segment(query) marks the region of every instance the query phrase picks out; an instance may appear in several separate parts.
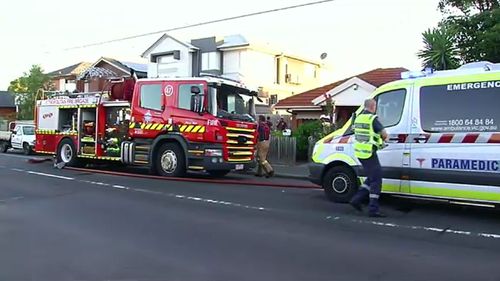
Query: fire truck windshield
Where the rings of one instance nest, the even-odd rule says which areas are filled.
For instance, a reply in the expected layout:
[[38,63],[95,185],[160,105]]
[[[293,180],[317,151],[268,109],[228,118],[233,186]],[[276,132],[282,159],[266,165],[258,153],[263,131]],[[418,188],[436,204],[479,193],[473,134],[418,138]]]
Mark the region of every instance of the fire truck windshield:
[[252,122],[255,121],[250,114],[252,113],[253,101],[253,97],[247,89],[239,88],[223,84],[220,86],[209,86],[209,109],[210,113],[219,118],[233,120]]

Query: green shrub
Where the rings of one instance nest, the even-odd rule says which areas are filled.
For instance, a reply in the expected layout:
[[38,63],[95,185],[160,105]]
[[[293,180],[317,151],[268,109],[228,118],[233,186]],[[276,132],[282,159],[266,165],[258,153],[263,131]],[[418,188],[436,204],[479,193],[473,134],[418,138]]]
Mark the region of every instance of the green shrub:
[[293,136],[296,137],[297,145],[297,155],[307,155],[309,144],[308,139],[310,135],[317,140],[317,139],[321,138],[323,134],[323,130],[320,121],[311,121],[313,122],[308,122],[301,125],[293,132]]

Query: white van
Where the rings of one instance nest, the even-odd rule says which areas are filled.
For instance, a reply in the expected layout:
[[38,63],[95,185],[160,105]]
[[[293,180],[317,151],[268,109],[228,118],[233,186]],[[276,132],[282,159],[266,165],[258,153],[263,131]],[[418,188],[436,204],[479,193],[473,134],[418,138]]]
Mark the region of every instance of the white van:
[[[382,86],[373,93],[373,97],[377,102],[377,114],[389,135],[386,148],[377,152],[383,169],[383,193],[388,193],[406,196],[439,199],[454,203],[471,203],[491,206],[500,203],[500,64],[476,63],[452,71],[424,72],[407,72],[402,74],[403,79]],[[321,185],[329,199],[336,202],[347,202],[356,192],[364,173],[359,161],[354,157],[353,142],[352,118],[345,126],[317,142],[314,148],[310,170],[310,180],[314,183]]]

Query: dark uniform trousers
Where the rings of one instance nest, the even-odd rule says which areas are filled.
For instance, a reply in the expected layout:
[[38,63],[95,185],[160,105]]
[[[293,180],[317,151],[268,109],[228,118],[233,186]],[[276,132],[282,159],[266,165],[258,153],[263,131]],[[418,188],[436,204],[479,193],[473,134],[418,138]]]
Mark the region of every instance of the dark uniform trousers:
[[376,151],[374,151],[371,157],[367,159],[359,159],[363,167],[365,173],[367,177],[364,183],[360,187],[358,191],[352,199],[351,202],[357,204],[361,204],[369,196],[369,213],[375,213],[379,212],[379,199],[381,191],[382,183],[382,169]]

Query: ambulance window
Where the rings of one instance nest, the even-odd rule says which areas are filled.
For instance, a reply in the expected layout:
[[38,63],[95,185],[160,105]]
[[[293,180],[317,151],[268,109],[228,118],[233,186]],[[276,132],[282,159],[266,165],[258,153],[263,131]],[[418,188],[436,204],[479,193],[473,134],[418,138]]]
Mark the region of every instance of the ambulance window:
[[498,132],[500,124],[500,111],[498,107],[500,96],[500,81],[486,81],[482,82],[463,83],[422,87],[420,90],[420,114],[422,129],[429,132]]
[[149,109],[160,111],[162,110],[161,107],[162,105],[161,100],[163,96],[162,93],[162,88],[161,84],[152,84],[148,85],[142,85],[141,87],[140,98],[140,107],[144,108]]
[[400,122],[403,112],[406,94],[406,89],[399,89],[397,90],[389,91],[378,95],[375,99],[377,102],[377,115],[379,120],[384,127],[391,127],[396,125]]
[[[193,95],[191,92],[191,87],[193,86],[197,86],[200,90],[200,92],[203,96],[203,85],[201,84],[181,84],[179,87],[178,107],[182,109],[191,110],[191,96]],[[202,105],[204,101],[202,99]]]

